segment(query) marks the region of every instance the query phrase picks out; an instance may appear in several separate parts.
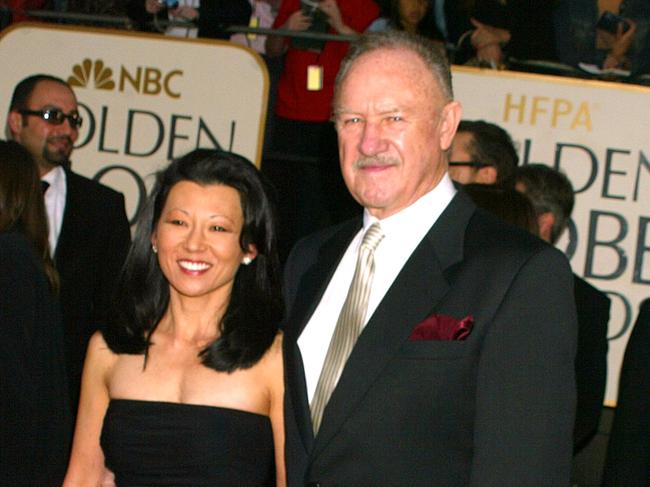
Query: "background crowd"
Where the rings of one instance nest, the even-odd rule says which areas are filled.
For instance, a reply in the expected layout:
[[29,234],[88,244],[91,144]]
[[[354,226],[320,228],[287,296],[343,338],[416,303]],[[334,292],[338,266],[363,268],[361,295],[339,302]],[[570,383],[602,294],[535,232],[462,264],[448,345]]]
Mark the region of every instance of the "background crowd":
[[[278,210],[279,259],[285,262],[294,243],[306,235],[361,214],[362,207],[349,195],[339,170],[337,134],[330,120],[337,73],[348,48],[347,42],[307,40],[292,36],[232,34],[233,26],[271,27],[291,31],[331,32],[345,36],[398,29],[427,37],[450,62],[500,69],[519,69],[644,83],[650,71],[650,3],[640,0],[529,1],[357,0],[350,2],[323,0],[311,10],[298,0],[230,1],[182,0],[174,6],[152,0],[106,3],[112,14],[128,14],[133,28],[175,36],[226,39],[251,46],[266,58],[274,82],[262,171],[272,184]],[[1,142],[0,158],[0,323],[11,332],[3,346],[2,398],[16,398],[18,402],[1,401],[4,420],[0,438],[2,475],[31,480],[24,485],[58,485],[64,474],[79,397],[85,352],[92,335],[109,319],[110,302],[130,241],[122,195],[76,174],[68,163],[81,121],[73,93],[60,79],[44,76],[25,79],[16,88],[11,101],[8,133],[15,142]],[[449,172],[477,205],[553,245],[567,226],[574,203],[573,187],[564,175],[545,166],[518,166],[517,152],[509,135],[501,127],[482,121],[462,120],[448,152]],[[617,411],[604,472],[604,485],[646,485],[650,477],[648,425],[650,413],[640,391],[648,385],[648,300],[641,307],[624,360]],[[575,274],[573,283],[578,321],[576,364],[577,410],[572,449],[577,455],[597,434],[605,389],[609,298]],[[25,10],[49,9],[66,12],[93,8],[68,2],[0,2],[4,25],[26,19]],[[107,346],[116,353],[146,350],[152,337],[163,340],[155,322],[144,344]],[[157,214],[143,216],[146,230],[156,229],[165,199]],[[253,362],[259,361],[274,337],[274,328]],[[149,244],[150,233],[140,235],[141,254]],[[601,19],[605,10],[617,16],[609,24]],[[152,311],[157,320],[174,308]],[[159,181],[150,206],[165,185]],[[133,274],[130,289],[145,276]],[[33,406],[49,396],[47,408]],[[23,350],[32,350],[39,360],[25,356]],[[236,257],[247,267],[245,252]],[[33,168],[21,175],[18,168]],[[46,464],[50,469],[29,468]],[[28,460],[23,452],[34,451]],[[4,468],[22,466],[22,471]]]

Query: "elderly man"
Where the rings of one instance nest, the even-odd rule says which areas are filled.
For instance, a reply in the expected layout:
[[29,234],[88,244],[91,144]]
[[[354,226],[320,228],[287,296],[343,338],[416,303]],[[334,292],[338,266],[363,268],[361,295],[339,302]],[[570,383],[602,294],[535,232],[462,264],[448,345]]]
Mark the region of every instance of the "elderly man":
[[289,314],[285,325],[286,397],[286,458],[290,485],[409,486],[568,486],[571,463],[571,441],[575,396],[573,365],[576,342],[576,322],[570,269],[564,256],[549,245],[478,210],[464,193],[456,190],[447,173],[446,156],[461,116],[461,106],[453,100],[449,69],[444,59],[426,41],[398,32],[365,37],[352,47],[338,75],[333,106],[343,175],[350,192],[364,208],[364,216],[303,239],[291,253],[285,271]]
[[60,298],[63,315],[66,362],[73,409],[76,413],[82,369],[87,343],[92,334],[103,321],[110,303],[112,291],[130,244],[130,232],[122,195],[107,187],[72,172],[70,168],[70,157],[82,122],[78,112],[77,100],[72,90],[63,80],[49,75],[39,74],[24,79],[15,87],[8,117],[8,127],[11,137],[29,151],[38,165],[43,186],[49,227],[50,246],[61,281]]

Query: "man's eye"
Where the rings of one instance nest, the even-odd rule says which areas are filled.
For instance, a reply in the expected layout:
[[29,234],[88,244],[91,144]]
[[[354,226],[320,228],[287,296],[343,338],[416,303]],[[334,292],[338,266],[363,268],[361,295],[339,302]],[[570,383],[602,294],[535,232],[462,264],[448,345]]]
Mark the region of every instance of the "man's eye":
[[387,119],[390,122],[400,122],[404,120],[404,118],[400,115],[394,115],[387,117]]
[[218,232],[226,232],[227,230],[226,228],[220,225],[212,225],[210,228],[211,231]]
[[344,119],[343,122],[344,125],[352,125],[360,123],[362,121],[361,117],[351,117]]

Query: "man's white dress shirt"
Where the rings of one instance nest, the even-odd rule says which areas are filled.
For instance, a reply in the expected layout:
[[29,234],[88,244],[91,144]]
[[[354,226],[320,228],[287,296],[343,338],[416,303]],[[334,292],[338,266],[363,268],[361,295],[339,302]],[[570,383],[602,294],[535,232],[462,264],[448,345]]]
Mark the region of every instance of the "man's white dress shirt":
[[50,184],[44,196],[45,206],[47,215],[49,235],[48,236],[52,257],[54,257],[59,236],[61,231],[66,199],[67,187],[65,171],[61,166],[57,166],[42,177],[41,180]]

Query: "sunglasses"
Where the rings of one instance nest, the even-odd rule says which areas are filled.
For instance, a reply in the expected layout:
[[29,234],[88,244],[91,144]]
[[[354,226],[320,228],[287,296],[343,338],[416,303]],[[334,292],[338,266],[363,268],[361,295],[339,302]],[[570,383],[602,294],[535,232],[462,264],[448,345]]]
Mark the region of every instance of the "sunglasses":
[[71,128],[78,129],[82,124],[82,117],[77,113],[66,114],[61,110],[57,108],[51,108],[53,109],[35,110],[20,110],[19,113],[23,115],[27,115],[38,116],[47,122],[52,125],[60,125],[67,119]]
[[493,164],[488,164],[480,162],[474,161],[464,161],[462,162],[450,162],[448,163],[450,167],[466,166],[469,167],[480,168],[490,166]]

